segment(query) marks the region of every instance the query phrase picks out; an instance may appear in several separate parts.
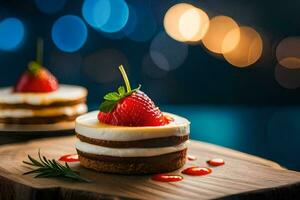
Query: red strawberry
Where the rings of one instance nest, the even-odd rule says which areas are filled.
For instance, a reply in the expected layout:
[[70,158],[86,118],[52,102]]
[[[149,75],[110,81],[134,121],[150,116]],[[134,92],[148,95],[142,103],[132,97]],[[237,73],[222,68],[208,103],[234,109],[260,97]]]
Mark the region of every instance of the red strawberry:
[[164,116],[162,112],[159,109],[147,95],[139,90],[140,86],[137,89],[131,90],[128,78],[122,66],[120,66],[120,70],[126,83],[127,93],[124,86],[119,87],[117,92],[111,92],[104,96],[104,102],[100,106],[100,111],[98,117],[99,122],[113,125],[122,126],[159,126],[167,124],[170,122],[170,119]]
[[14,88],[14,92],[18,92],[27,93],[31,92],[34,93],[41,93],[50,92],[54,91],[58,89],[58,83],[56,78],[46,69],[41,66],[37,63],[35,62],[31,62],[27,71],[23,73]]

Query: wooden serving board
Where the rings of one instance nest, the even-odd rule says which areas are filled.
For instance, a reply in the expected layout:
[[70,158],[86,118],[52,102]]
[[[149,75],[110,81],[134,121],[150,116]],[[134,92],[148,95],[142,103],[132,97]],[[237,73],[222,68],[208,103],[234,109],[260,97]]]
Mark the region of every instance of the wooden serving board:
[[[36,156],[39,148],[42,154],[48,157],[57,159],[62,155],[75,153],[74,144],[75,136],[68,136],[34,140],[35,141],[0,146],[0,199],[114,199],[214,199],[218,198],[227,199],[300,199],[300,173],[284,169],[277,164],[273,162],[253,156],[202,142],[191,141],[189,149],[190,154],[197,156],[197,161],[188,161],[185,167],[197,165],[203,166],[207,166],[206,161],[211,158],[219,157],[225,159],[226,165],[213,168],[212,174],[200,177],[196,177],[184,175],[184,180],[180,182],[166,183],[152,181],[149,176],[129,176],[97,173],[80,167],[79,163],[73,163],[71,166],[78,170],[82,176],[92,180],[92,183],[84,183],[72,182],[56,179],[37,179],[30,175],[22,175],[22,173],[28,170],[21,162],[26,159],[27,153]],[[171,173],[174,174],[180,174],[180,170]]]

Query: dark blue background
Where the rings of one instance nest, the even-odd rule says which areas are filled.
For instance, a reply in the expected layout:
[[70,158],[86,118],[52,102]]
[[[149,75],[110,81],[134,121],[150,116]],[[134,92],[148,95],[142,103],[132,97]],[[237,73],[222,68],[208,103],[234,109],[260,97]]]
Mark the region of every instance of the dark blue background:
[[[56,48],[51,39],[51,29],[55,20],[62,15],[71,14],[81,16],[82,0],[68,0],[63,10],[51,15],[44,14],[37,9],[33,0],[0,0],[0,20],[9,17],[17,17],[24,22],[26,29],[26,36],[20,48],[12,52],[0,52],[0,86],[12,85],[26,67],[28,62],[35,58],[36,39],[43,36],[45,43],[45,54],[44,63],[58,78],[61,83],[77,84],[85,86],[89,89],[89,103],[93,109],[98,105],[104,93],[117,87],[122,81],[119,75],[116,80],[106,82],[96,81],[90,78],[84,68],[84,60],[92,54],[105,49],[112,49],[122,52],[126,58],[125,64],[133,86],[142,83],[142,89],[159,105],[166,111],[182,114],[191,120],[192,124],[191,134],[192,138],[219,144],[272,159],[290,168],[300,170],[300,160],[298,156],[300,152],[300,119],[299,108],[300,94],[299,89],[293,90],[284,89],[276,81],[274,77],[274,69],[276,65],[275,52],[276,45],[283,38],[300,34],[300,15],[299,11],[300,2],[296,0],[284,1],[259,1],[209,0],[205,1],[193,0],[186,1],[162,0],[127,0],[129,4],[133,5],[139,2],[141,9],[151,9],[153,15],[158,26],[153,37],[163,30],[162,23],[164,14],[169,7],[179,2],[189,2],[205,10],[210,17],[218,15],[226,15],[235,19],[239,24],[254,27],[261,35],[264,42],[264,48],[262,57],[258,62],[249,68],[239,69],[232,66],[219,57],[209,53],[200,45],[190,45],[188,56],[183,65],[173,71],[165,72],[157,68],[155,74],[160,76],[152,77],[147,75],[142,67],[143,59],[149,52],[151,39],[145,42],[136,42],[126,38],[116,39],[116,35],[100,33],[88,26],[88,38],[84,46],[76,53],[65,53]],[[116,66],[107,66],[106,72],[118,73]]]

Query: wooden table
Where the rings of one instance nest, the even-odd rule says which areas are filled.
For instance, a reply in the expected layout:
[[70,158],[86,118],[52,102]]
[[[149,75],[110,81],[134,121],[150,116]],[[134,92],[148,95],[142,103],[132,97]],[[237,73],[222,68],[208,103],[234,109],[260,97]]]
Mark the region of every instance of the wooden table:
[[[37,179],[30,175],[22,175],[22,173],[28,170],[21,162],[26,159],[27,153],[36,156],[39,148],[43,154],[50,158],[58,159],[62,155],[75,153],[74,144],[75,136],[62,136],[35,140],[13,144],[8,144],[0,146],[0,192],[2,199],[91,199],[198,199],[300,199],[300,173],[287,170],[275,163],[267,160],[218,146],[201,142],[191,141],[189,149],[189,153],[197,156],[197,161],[188,161],[185,167],[194,165],[207,166],[206,161],[211,158],[219,157],[225,159],[226,165],[213,168],[213,173],[202,177],[195,177],[184,175],[184,180],[180,182],[166,183],[152,181],[149,176],[127,176],[97,173],[83,168],[77,163],[70,165],[80,172],[81,175],[92,180],[92,183],[79,183],[56,179]],[[180,170],[173,172],[173,174],[180,173]]]

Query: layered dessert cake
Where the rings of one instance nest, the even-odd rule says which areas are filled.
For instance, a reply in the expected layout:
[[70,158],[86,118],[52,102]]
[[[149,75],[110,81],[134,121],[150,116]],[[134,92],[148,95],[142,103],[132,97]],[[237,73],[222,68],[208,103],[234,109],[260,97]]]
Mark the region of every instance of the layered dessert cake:
[[0,88],[0,123],[3,124],[23,125],[52,124],[62,122],[67,122],[74,121],[76,117],[87,112],[87,107],[85,103],[87,94],[87,90],[83,87],[70,85],[59,85],[56,78],[46,69],[36,62],[31,62],[29,65],[28,70],[22,74],[20,78],[14,87],[10,87]]
[[127,76],[121,65],[120,70],[124,78],[126,87],[120,86],[117,92],[111,92],[104,96],[104,100],[100,106],[100,111],[94,111],[81,116],[76,119],[75,131],[78,139],[75,144],[81,165],[87,168],[102,172],[125,174],[143,174],[169,172],[177,169],[183,166],[186,160],[187,145],[189,137],[189,121],[182,117],[173,114],[160,112],[160,110],[147,95],[140,90],[140,87],[132,90],[129,83]]

